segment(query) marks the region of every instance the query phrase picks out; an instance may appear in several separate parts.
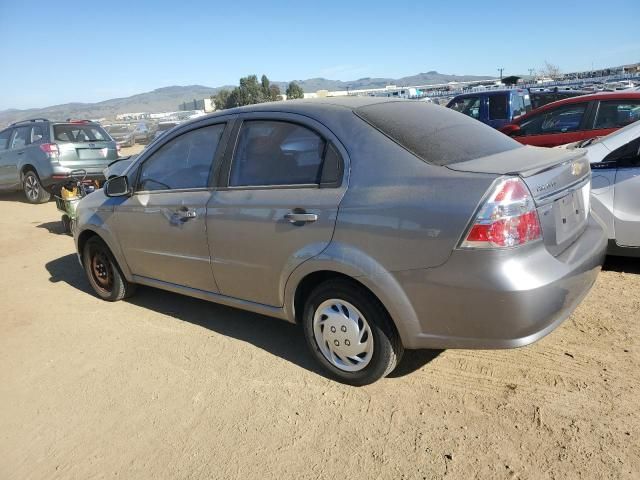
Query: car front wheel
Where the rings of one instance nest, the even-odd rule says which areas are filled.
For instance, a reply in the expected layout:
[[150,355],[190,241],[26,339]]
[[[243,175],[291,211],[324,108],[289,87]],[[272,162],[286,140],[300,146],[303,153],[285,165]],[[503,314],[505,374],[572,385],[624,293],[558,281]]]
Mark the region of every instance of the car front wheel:
[[23,188],[26,198],[29,203],[36,204],[44,203],[49,201],[51,195],[43,187],[37,174],[34,171],[30,170],[23,175]]
[[390,373],[400,361],[403,351],[401,342],[388,314],[378,300],[361,286],[347,280],[338,279],[324,282],[313,291],[306,301],[303,318],[303,326],[306,340],[313,356],[331,376],[342,382],[357,386],[366,385],[374,382]]
[[131,296],[135,290],[135,285],[127,281],[121,272],[114,257],[106,244],[98,237],[94,236],[88,240],[82,252],[83,260],[83,264],[86,274],[93,289],[100,298],[107,301],[117,301]]

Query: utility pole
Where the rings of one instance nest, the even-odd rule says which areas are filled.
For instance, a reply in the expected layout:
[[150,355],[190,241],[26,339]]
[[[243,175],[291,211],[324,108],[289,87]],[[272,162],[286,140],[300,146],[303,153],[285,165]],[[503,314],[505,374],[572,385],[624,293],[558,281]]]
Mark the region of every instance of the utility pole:
[[529,76],[532,77],[533,77],[534,68],[533,70],[533,68],[529,68],[528,70],[529,72]]
[[503,72],[504,68],[499,68],[497,69],[500,73],[500,81],[502,81],[503,76]]

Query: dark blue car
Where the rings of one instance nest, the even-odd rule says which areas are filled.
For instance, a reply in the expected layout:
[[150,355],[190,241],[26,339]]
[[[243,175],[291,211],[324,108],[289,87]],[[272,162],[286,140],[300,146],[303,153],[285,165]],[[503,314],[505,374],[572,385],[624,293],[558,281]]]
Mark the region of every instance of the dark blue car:
[[531,110],[531,103],[528,91],[520,89],[514,89],[510,90],[500,90],[462,94],[454,97],[446,106],[453,109],[498,129],[511,122],[516,118],[523,115]]

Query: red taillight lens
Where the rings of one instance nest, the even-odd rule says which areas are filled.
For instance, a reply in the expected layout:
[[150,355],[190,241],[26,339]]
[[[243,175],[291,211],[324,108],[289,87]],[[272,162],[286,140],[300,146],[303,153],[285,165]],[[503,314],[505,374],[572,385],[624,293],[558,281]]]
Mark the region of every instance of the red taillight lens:
[[53,143],[44,143],[46,144],[42,144],[39,146],[42,151],[50,155],[59,155],[59,149],[57,144]]
[[464,248],[498,248],[519,246],[541,238],[542,234],[538,214],[528,188],[520,178],[514,177],[500,180],[478,213],[466,237],[460,245]]

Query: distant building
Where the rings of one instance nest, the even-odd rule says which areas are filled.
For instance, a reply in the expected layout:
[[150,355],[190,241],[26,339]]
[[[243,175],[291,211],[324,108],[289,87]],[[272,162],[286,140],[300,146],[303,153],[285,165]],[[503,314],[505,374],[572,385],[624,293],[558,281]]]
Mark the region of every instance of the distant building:
[[178,106],[178,110],[181,111],[200,110],[208,113],[215,111],[215,103],[209,98],[205,98],[199,100],[195,99],[191,101],[185,102]]
[[130,113],[127,113],[117,114],[116,117],[117,120],[136,120],[147,119],[151,118],[151,114],[147,112],[134,112]]

